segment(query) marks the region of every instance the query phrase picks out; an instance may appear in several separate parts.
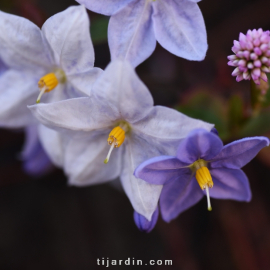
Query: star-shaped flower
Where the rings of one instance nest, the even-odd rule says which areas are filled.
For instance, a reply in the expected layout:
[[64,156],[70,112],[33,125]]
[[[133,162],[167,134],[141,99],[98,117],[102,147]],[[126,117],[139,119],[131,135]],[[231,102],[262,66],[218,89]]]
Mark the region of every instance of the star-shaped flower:
[[108,38],[112,59],[121,58],[129,61],[135,66],[141,63],[152,54],[156,45],[156,40],[166,49],[170,52],[178,56],[191,60],[203,60],[207,50],[207,42],[205,26],[202,14],[197,4],[198,0],[113,0],[76,0],[92,11],[106,15],[112,15],[109,23],[108,34]]
[[135,175],[146,181],[150,184],[164,185],[160,199],[160,208],[163,219],[168,222],[175,218],[182,212],[196,203],[205,195],[207,196],[208,205],[208,209],[211,210],[210,197],[222,199],[231,199],[241,201],[250,201],[251,197],[251,193],[248,180],[244,172],[240,169],[256,156],[257,153],[264,147],[269,145],[269,139],[265,137],[258,137],[246,138],[236,141],[224,146],[219,137],[213,133],[202,129],[193,130],[180,144],[176,156],[161,156],[150,159],[141,164],[135,171]]
[[146,86],[142,83],[129,63],[116,60],[110,64],[93,85],[90,98],[79,98],[48,104],[33,105],[29,107],[38,120],[47,126],[73,134],[77,139],[70,140],[65,147],[65,171],[69,176],[69,182],[74,185],[81,186],[100,183],[114,179],[119,176],[125,191],[136,211],[145,216],[149,221],[156,208],[162,186],[151,185],[133,175],[134,170],[140,163],[149,158],[162,154],[175,154],[176,147],[179,143],[192,129],[200,127],[210,130],[214,125],[190,118],[172,109],[160,106],[153,106],[153,99]]
[[[101,70],[93,67],[94,63],[94,52],[89,30],[89,19],[86,10],[83,6],[74,6],[49,18],[44,24],[41,30],[35,25],[27,19],[2,12],[0,12],[0,56],[9,69],[3,73],[0,79],[1,90],[0,95],[0,126],[5,127],[17,128],[37,124],[36,120],[27,108],[27,106],[40,101],[41,95],[46,94],[42,97],[44,101],[49,102],[57,101],[69,98],[88,95],[91,88],[92,83],[101,72]],[[48,154],[55,164],[61,166],[62,162],[61,139],[57,133],[43,126],[39,125],[39,137]],[[38,96],[38,88],[41,92]]]

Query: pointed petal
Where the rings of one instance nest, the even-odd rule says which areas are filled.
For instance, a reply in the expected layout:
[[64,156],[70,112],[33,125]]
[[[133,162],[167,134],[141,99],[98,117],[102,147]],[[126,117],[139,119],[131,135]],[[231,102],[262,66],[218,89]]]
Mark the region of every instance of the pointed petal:
[[219,154],[222,149],[223,144],[219,137],[215,134],[204,129],[198,129],[191,131],[188,135],[180,144],[177,151],[177,158],[181,161],[190,164],[194,162],[199,159],[203,159],[207,161],[212,159]]
[[182,0],[175,1],[173,0],[168,0],[164,1],[156,1],[152,3],[154,11],[153,17],[155,34],[157,41],[166,49],[170,52],[178,56],[191,60],[203,60],[205,57],[208,45],[207,44],[206,31],[203,17],[197,4],[190,1]]
[[153,185],[146,182],[141,179],[135,177],[133,173],[136,167],[145,160],[154,156],[159,155],[159,150],[154,147],[153,145],[149,145],[144,139],[142,139],[135,134],[130,134],[130,136],[125,138],[125,150],[123,158],[123,162],[122,171],[120,178],[124,189],[135,211],[142,215],[147,219],[150,220],[153,213],[156,209],[162,187],[161,185]]
[[137,0],[133,1],[123,9],[113,16],[111,18],[109,23],[108,34],[108,39],[111,55],[112,60],[119,58],[126,60],[131,62],[134,67],[140,64],[152,54],[155,48],[156,44],[156,40],[153,27],[153,23],[151,18],[152,14],[152,6],[150,1],[143,1]]
[[121,9],[134,0],[119,0],[115,1],[107,0],[75,0],[79,3],[83,5],[88,9],[97,13],[103,14],[108,16],[112,15],[116,13]]
[[87,72],[93,68],[94,62],[94,51],[89,31],[90,24],[88,16],[84,6],[73,6],[49,18],[44,24],[42,28],[45,37],[53,50],[56,62],[61,66],[67,75]]
[[50,160],[40,143],[38,136],[37,125],[31,125],[33,126],[28,126],[25,130],[26,134],[26,138],[22,153],[21,154],[21,158],[23,161],[23,165],[24,171],[28,174],[32,176],[38,177],[43,175],[49,172],[53,167],[53,166]]
[[238,169],[244,166],[254,158],[262,148],[269,145],[269,139],[265,137],[254,137],[252,138],[246,138],[239,140],[233,142],[223,147],[223,148],[219,155],[215,157],[211,163],[211,167],[216,168],[221,167],[225,167],[233,169]]
[[6,64],[10,67],[20,69],[28,69],[32,70],[41,69],[47,69],[52,65],[52,61],[50,51],[43,39],[40,29],[34,24],[28,20],[24,18],[6,13],[0,11],[0,53],[1,57]]
[[152,217],[151,221],[149,221],[143,216],[139,214],[135,211],[134,212],[134,221],[136,225],[140,231],[150,233],[148,232],[152,231],[156,224],[158,219],[159,213],[158,206],[157,208],[153,214]]
[[82,186],[95,184],[99,184],[117,178],[120,174],[122,162],[122,155],[123,147],[117,148],[114,149],[111,155],[111,157],[108,163],[104,165],[104,160],[109,150],[107,142],[108,133],[104,131],[104,134],[100,134],[95,137],[94,138],[90,136],[84,139],[76,139],[70,140],[66,146],[65,155],[65,164],[64,168],[66,173],[69,177],[69,184],[77,186]]
[[210,172],[211,173],[214,185],[209,191],[211,197],[221,199],[231,199],[241,201],[247,201],[247,202],[251,200],[251,192],[248,179],[244,172],[238,169],[219,168],[217,169],[211,169]]
[[[144,137],[150,137],[158,144],[162,146],[165,150],[164,154],[175,156],[177,148],[179,145],[180,141],[184,139],[188,135],[191,130],[198,128],[203,128],[209,131],[213,128],[213,124],[211,124],[195,119],[189,117],[175,110],[161,106],[154,106],[151,111],[145,118],[138,122],[133,125],[135,131],[140,134]],[[189,159],[185,160],[179,159],[185,163],[190,164]]]
[[110,110],[110,116],[113,121],[123,119],[127,121],[131,124],[145,117],[153,107],[153,99],[148,89],[139,78],[132,67],[128,62],[124,61],[115,60],[108,66],[93,86],[92,90],[92,94],[95,98],[95,102],[102,108],[101,111],[106,111]]
[[27,108],[27,105],[35,103],[36,97],[37,92],[38,94],[37,82],[34,77],[29,76],[29,74],[13,70],[9,70],[0,76],[0,83],[1,87],[0,96],[0,126],[5,127],[23,127],[37,122],[31,114]]
[[38,130],[39,134],[39,138],[44,149],[47,154],[50,158],[54,165],[61,167],[63,166],[64,154],[64,140],[63,135],[57,132],[42,125],[39,125]]
[[83,73],[79,73],[67,76],[68,80],[73,86],[76,89],[84,94],[88,96],[90,96],[92,86],[96,80],[102,73],[103,71],[99,68],[92,68],[92,69],[88,71]]
[[96,102],[93,102],[91,98],[87,97],[80,98],[76,98],[52,103],[48,104],[43,104],[33,105],[28,107],[36,118],[43,124],[58,131],[66,131],[70,130],[77,131],[90,131],[98,129],[102,129],[107,127],[111,127],[112,123],[110,117],[110,111],[102,111]]
[[160,200],[160,208],[163,219],[167,222],[169,222],[173,219],[175,219],[178,215],[198,202],[204,195],[197,182],[195,178],[190,175],[192,174],[183,174],[173,181],[171,181],[164,185],[161,195]]
[[[134,173],[135,176],[142,179],[150,184],[163,185],[169,181],[178,177],[185,169],[181,169],[188,164],[181,163],[176,157],[166,156],[159,156],[150,159],[144,162],[137,167]],[[186,170],[190,170],[187,167]]]

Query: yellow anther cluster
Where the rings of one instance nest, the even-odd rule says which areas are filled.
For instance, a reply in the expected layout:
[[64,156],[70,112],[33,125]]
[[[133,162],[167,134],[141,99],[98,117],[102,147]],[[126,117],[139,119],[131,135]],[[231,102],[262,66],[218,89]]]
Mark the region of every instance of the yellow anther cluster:
[[207,167],[204,166],[196,170],[196,176],[195,176],[198,183],[202,190],[203,190],[207,187],[211,188],[213,187],[213,183],[211,175]]
[[110,133],[108,137],[108,141],[107,139],[109,145],[115,144],[114,145],[115,148],[121,146],[125,139],[125,131],[119,126],[118,126],[114,128]]
[[38,86],[41,90],[45,88],[46,89],[45,92],[49,92],[55,88],[58,84],[58,80],[55,74],[54,73],[50,73],[46,75],[39,80],[38,85]]

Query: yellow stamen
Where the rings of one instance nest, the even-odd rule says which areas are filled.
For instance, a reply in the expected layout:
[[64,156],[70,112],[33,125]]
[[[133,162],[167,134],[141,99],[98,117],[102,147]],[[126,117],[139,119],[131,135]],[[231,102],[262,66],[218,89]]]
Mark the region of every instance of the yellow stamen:
[[125,139],[125,130],[119,126],[117,126],[111,131],[108,137],[108,145],[110,145],[111,146],[108,154],[105,160],[104,161],[105,164],[109,163],[108,162],[113,149],[121,146],[123,143]]
[[211,211],[212,209],[210,201],[209,188],[211,188],[213,187],[213,183],[211,175],[208,168],[206,166],[202,166],[204,167],[201,167],[196,170],[196,174],[195,176],[198,183],[202,190],[206,190],[207,200],[208,206],[208,210]]
[[39,80],[38,84],[39,90],[40,88],[40,93],[37,99],[36,103],[39,103],[42,95],[46,92],[49,92],[53,90],[58,84],[59,83],[57,78],[55,74],[54,73],[50,73],[46,75]]

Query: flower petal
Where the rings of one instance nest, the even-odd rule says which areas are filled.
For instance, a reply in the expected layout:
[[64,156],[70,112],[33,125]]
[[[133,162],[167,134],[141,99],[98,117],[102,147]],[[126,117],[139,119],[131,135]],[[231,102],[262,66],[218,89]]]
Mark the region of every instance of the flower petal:
[[61,66],[67,75],[87,72],[93,68],[94,62],[94,51],[89,31],[90,24],[88,16],[84,6],[73,6],[49,18],[44,24],[42,28],[45,37],[53,50],[56,62]]
[[[172,179],[177,178],[179,174],[183,171],[182,167],[186,166],[188,164],[184,164],[179,161],[176,157],[166,156],[159,156],[150,159],[144,162],[137,167],[134,173],[135,176],[142,179],[150,184],[163,185]],[[188,168],[185,170],[189,170]]]
[[0,76],[0,83],[1,87],[0,96],[0,126],[5,127],[23,127],[37,122],[31,114],[27,108],[27,105],[35,103],[37,92],[38,94],[37,81],[27,73],[15,71],[16,70],[9,70]]
[[107,141],[108,134],[105,130],[104,134],[99,134],[94,137],[89,136],[88,138],[80,139],[74,139],[70,140],[66,146],[65,153],[65,164],[64,168],[66,173],[69,177],[69,184],[77,186],[82,186],[94,184],[98,184],[112,180],[118,177],[120,173],[122,166],[122,155],[123,147],[117,148],[112,151],[111,157],[108,163],[104,165],[104,160],[108,153],[110,147],[108,146]]
[[206,31],[203,17],[197,4],[193,2],[185,0],[167,0],[165,1],[157,1],[153,2],[153,10],[154,8],[153,18],[155,34],[157,41],[166,49],[170,52],[178,56],[191,60],[203,60],[205,57],[208,45],[207,44]]
[[44,149],[47,154],[50,158],[54,165],[61,167],[63,166],[64,158],[64,140],[63,135],[60,134],[60,133],[48,128],[43,125],[39,125],[38,129],[39,133],[39,138]]
[[81,98],[76,98],[52,103],[48,104],[43,104],[33,105],[28,107],[36,118],[43,124],[48,127],[58,131],[66,131],[70,130],[75,131],[90,131],[100,129],[113,126],[110,117],[110,110],[106,111],[102,111],[102,108],[95,102],[93,102],[92,98],[86,97]]
[[162,187],[161,185],[153,185],[146,182],[141,179],[135,177],[133,174],[134,171],[137,166],[144,161],[152,157],[159,155],[160,153],[159,149],[154,146],[156,145],[149,145],[149,143],[135,134],[130,134],[130,136],[127,136],[124,143],[125,145],[125,150],[123,158],[123,162],[122,171],[120,178],[124,189],[135,211],[142,215],[149,220],[151,220],[151,216],[156,209]]
[[152,6],[150,1],[135,0],[133,1],[115,15],[111,17],[109,24],[108,31],[108,39],[111,55],[112,60],[119,58],[130,61],[134,67],[140,64],[152,54],[155,48],[156,44],[156,40],[153,27],[153,23],[151,18],[152,14]]
[[153,107],[153,99],[148,89],[139,78],[132,67],[129,62],[116,60],[108,66],[93,86],[92,90],[92,94],[95,98],[95,102],[102,108],[101,111],[108,111],[112,121],[122,119],[127,121],[131,124],[143,118],[150,112]]
[[90,10],[95,12],[98,13],[103,14],[108,16],[112,15],[116,13],[121,9],[134,0],[119,0],[115,1],[107,0],[75,0],[79,3],[83,5]]
[[265,137],[255,137],[251,138],[246,138],[239,140],[233,142],[223,147],[223,148],[219,155],[214,158],[213,162],[211,162],[211,167],[216,168],[221,167],[225,167],[233,169],[238,169],[244,166],[254,158],[262,148],[269,145],[269,139]]
[[90,96],[91,90],[93,84],[102,73],[104,71],[99,68],[93,68],[87,72],[70,75],[67,76],[68,80],[73,86],[77,91],[79,91],[88,96]]
[[214,185],[209,191],[211,197],[221,199],[231,199],[241,201],[247,201],[247,202],[251,200],[251,192],[248,179],[244,172],[238,169],[219,168],[217,169],[211,169],[210,172],[211,173]]
[[167,222],[169,222],[173,219],[175,219],[178,215],[198,202],[204,195],[197,182],[194,176],[190,174],[182,174],[177,178],[173,181],[171,181],[164,185],[161,195],[160,200],[160,208],[163,219]]
[[140,231],[150,233],[148,232],[152,231],[156,224],[158,219],[159,213],[159,211],[158,206],[157,208],[153,214],[151,220],[152,221],[149,221],[143,216],[139,214],[135,211],[134,212],[134,220],[136,225]]
[[24,18],[6,13],[0,11],[0,53],[1,57],[6,64],[10,67],[20,69],[28,69],[32,70],[43,69],[47,69],[53,64],[52,60],[52,56],[49,49],[43,39],[40,29],[34,24],[28,20]]
[[194,162],[199,159],[203,159],[207,161],[212,159],[219,154],[222,149],[223,144],[219,137],[215,134],[204,129],[196,129],[191,131],[188,135],[180,144],[177,151],[177,158],[181,161],[190,164]]

